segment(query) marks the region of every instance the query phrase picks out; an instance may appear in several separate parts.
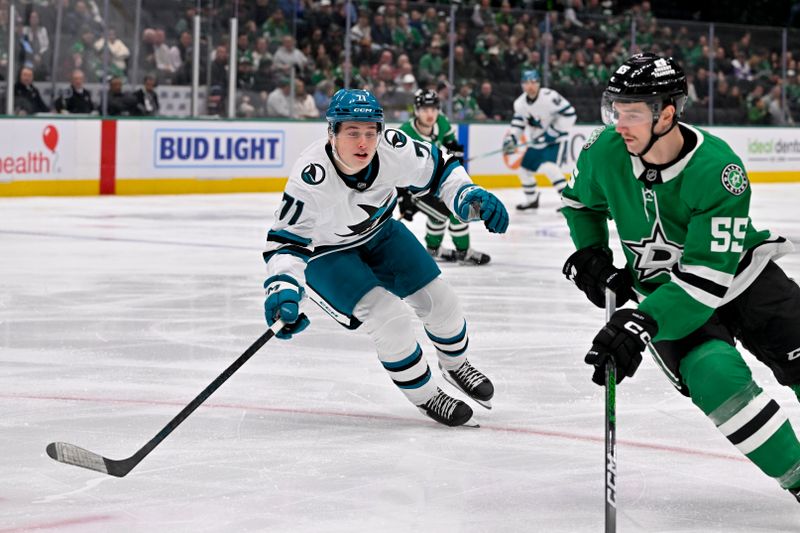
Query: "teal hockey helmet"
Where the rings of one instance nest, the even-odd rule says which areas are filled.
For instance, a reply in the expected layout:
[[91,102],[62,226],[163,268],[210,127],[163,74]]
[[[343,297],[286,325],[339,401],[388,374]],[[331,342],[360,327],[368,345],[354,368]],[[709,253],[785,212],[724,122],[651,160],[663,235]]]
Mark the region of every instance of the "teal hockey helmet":
[[538,70],[534,69],[529,69],[531,70],[526,70],[522,71],[521,78],[521,82],[524,83],[530,81],[540,82],[541,78]]
[[326,113],[326,118],[332,133],[337,133],[340,124],[348,121],[363,122],[374,122],[378,124],[378,130],[382,132],[384,124],[384,111],[375,96],[367,90],[355,89],[339,89],[332,98]]

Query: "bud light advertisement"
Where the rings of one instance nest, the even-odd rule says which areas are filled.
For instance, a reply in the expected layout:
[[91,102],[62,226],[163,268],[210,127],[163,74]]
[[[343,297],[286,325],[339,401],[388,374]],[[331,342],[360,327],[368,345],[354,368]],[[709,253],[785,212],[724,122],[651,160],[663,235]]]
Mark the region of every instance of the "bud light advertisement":
[[158,168],[259,168],[280,167],[285,164],[285,134],[284,130],[237,129],[155,129],[154,134],[154,166]]

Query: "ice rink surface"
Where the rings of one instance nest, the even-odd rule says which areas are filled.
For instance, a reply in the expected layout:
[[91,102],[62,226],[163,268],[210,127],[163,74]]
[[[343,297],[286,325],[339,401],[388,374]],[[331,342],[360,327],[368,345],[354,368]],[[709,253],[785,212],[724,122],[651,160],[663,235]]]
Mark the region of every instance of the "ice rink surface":
[[[599,532],[603,526],[603,390],[590,382],[590,370],[581,361],[604,317],[561,275],[561,267],[572,247],[552,189],[546,189],[540,213],[513,213],[522,192],[518,189],[498,191],[513,212],[509,232],[500,238],[472,225],[473,246],[492,255],[492,264],[484,267],[443,266],[444,276],[459,293],[471,328],[470,360],[493,379],[497,390],[492,412],[474,405],[481,429],[445,428],[422,416],[389,381],[364,332],[350,333],[309,303],[310,328],[290,341],[272,340],[130,474],[120,479],[54,462],[44,454],[47,442],[66,441],[118,460],[136,452],[264,331],[261,248],[280,195],[235,195],[0,199],[0,531],[126,532]],[[676,392],[648,357],[636,375],[618,388],[619,532],[800,532],[800,505],[740,455],[689,401]],[[770,228],[800,244],[800,185],[755,185],[752,215],[756,228]],[[800,426],[800,406],[789,389],[780,387],[766,368],[747,355],[757,379]],[[792,254],[779,261],[791,276],[800,277],[800,255]],[[418,325],[419,341],[435,369],[435,353]],[[421,237],[424,220],[419,214],[412,225]]]

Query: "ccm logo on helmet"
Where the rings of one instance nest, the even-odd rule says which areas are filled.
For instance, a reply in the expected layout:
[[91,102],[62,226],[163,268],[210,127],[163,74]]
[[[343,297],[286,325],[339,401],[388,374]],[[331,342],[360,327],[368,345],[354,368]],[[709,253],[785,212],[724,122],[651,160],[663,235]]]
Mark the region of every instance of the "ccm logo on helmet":
[[373,109],[371,108],[355,108],[354,107],[353,112],[364,112],[368,113],[373,111]]

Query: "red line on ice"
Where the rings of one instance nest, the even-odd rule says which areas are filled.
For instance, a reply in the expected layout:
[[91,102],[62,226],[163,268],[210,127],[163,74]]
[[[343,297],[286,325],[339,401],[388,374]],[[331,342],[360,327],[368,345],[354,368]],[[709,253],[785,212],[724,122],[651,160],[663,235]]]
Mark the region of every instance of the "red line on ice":
[[[337,411],[330,411],[318,409],[307,409],[268,407],[240,404],[207,403],[202,407],[224,409],[235,409],[282,413],[287,413],[322,416],[331,416],[378,420],[385,420],[411,422],[419,422],[418,418],[401,417]],[[178,407],[182,407],[186,404],[176,401],[99,398],[72,396],[20,395],[10,395],[0,394],[0,399],[67,401],[99,403],[111,403],[141,405],[162,405]],[[616,443],[636,448],[670,452],[680,454],[743,462],[750,462],[745,457],[723,453],[632,440],[618,439]],[[604,436],[583,435],[575,433],[520,427],[497,426],[481,424],[481,429],[491,431],[532,435],[546,437],[552,437],[585,442],[604,442]]]

